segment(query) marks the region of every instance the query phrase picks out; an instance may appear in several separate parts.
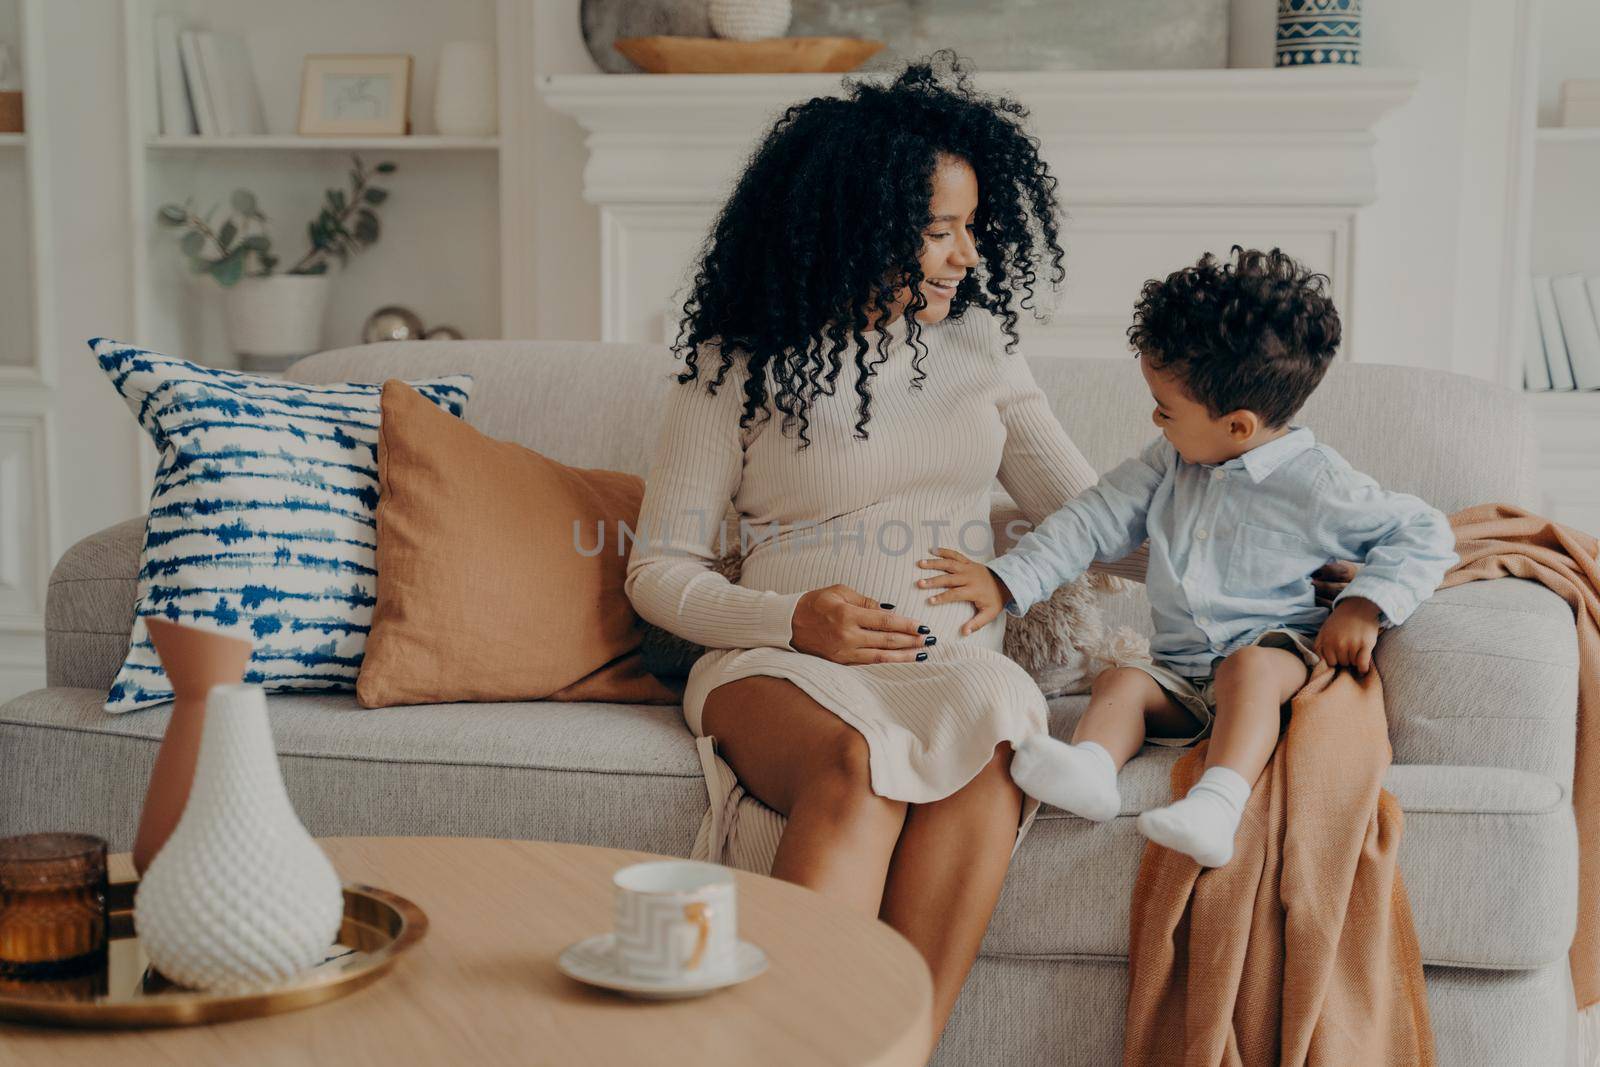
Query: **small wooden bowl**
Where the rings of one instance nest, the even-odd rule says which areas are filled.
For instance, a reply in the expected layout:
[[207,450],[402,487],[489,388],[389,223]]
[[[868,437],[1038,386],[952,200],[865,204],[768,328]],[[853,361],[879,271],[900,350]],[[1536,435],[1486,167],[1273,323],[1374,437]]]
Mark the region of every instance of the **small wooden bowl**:
[[713,38],[670,36],[619,38],[613,42],[615,49],[645,71],[662,74],[842,73],[852,71],[886,46],[881,41],[843,37],[786,37],[747,42]]

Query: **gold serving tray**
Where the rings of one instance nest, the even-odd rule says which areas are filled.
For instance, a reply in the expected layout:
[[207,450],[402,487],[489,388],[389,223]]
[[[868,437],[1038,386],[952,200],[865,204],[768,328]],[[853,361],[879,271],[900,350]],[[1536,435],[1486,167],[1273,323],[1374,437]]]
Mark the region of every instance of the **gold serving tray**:
[[133,928],[133,899],[137,881],[112,882],[108,888],[108,951],[105,966],[77,978],[43,981],[0,979],[0,1019],[29,1024],[104,1029],[192,1025],[263,1016],[317,1005],[361,989],[386,973],[398,957],[424,937],[429,924],[426,915],[416,904],[385,890],[354,884],[344,886],[344,915],[338,941],[324,962],[285,984],[247,993],[217,994],[194,991],[173,985],[152,969]]

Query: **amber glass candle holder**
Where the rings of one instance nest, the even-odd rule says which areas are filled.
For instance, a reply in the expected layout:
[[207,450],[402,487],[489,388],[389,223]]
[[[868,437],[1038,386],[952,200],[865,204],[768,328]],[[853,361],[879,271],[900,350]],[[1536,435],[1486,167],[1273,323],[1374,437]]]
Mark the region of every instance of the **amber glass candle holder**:
[[0,838],[0,977],[42,979],[71,976],[104,962],[107,931],[106,908],[107,870],[105,840],[90,835],[49,833]]

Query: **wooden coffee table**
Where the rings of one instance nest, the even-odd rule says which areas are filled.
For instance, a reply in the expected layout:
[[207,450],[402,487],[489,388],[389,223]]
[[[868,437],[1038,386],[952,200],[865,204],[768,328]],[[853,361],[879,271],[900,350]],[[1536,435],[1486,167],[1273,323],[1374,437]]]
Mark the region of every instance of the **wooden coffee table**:
[[660,856],[584,846],[486,839],[420,838],[334,838],[321,841],[343,879],[390,889],[420,904],[432,921],[427,937],[374,986],[321,1006],[264,1018],[196,1027],[118,1032],[39,1029],[0,1024],[0,1060],[10,1063],[89,1064],[125,1063],[376,1064],[445,1063],[736,1065],[867,1064],[894,1067],[923,1063],[929,1053],[931,978],[918,952],[889,927],[847,910],[812,891],[766,877],[738,872],[740,936],[759,945],[769,956],[768,972],[744,984],[689,1001],[645,1002],[586,987],[559,972],[555,958],[570,942],[611,928],[611,873],[628,864]]

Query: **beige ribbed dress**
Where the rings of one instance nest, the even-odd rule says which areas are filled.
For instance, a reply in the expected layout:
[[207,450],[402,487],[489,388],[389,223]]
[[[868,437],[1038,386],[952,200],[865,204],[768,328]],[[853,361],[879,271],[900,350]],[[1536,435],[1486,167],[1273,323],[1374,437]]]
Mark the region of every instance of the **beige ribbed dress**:
[[[625,588],[641,617],[712,650],[696,661],[682,701],[685,720],[700,742],[713,804],[696,851],[704,858],[758,869],[769,864],[781,820],[772,821],[759,846],[730,857],[741,806],[752,806],[700,728],[706,695],[723,683],[758,674],[788,679],[860,732],[869,744],[872,790],[912,804],[939,800],[959,790],[990,761],[996,746],[1047,728],[1045,699],[1029,674],[1002,653],[1005,615],[969,637],[958,632],[974,611],[969,603],[926,604],[933,591],[914,587],[928,573],[915,565],[936,546],[955,546],[972,558],[988,561],[991,486],[995,477],[1034,524],[1095,481],[1095,472],[1057,422],[1021,355],[1006,352],[997,319],[975,308],[960,319],[922,328],[924,381],[913,389],[912,353],[901,321],[890,328],[892,347],[873,378],[869,440],[855,439],[857,371],[847,365],[832,396],[820,397],[810,410],[810,447],[800,452],[796,434],[782,435],[777,416],[740,429],[745,367],[736,362],[715,397],[705,391],[704,376],[721,365],[714,353],[702,363],[702,379],[670,387],[659,445],[648,479]],[[838,582],[929,626],[938,639],[925,662],[846,666],[792,649],[790,619],[802,593]],[[710,569],[723,550],[718,529],[730,498],[755,540],[736,585]]]

